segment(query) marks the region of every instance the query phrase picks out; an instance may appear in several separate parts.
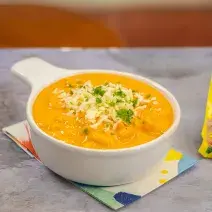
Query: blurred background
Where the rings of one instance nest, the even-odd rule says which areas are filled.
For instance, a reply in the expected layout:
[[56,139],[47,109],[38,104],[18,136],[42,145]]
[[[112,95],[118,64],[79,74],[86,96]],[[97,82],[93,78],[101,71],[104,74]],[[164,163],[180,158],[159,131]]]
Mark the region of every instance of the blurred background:
[[212,0],[152,0],[151,1],[145,0],[36,0],[0,0],[0,47],[129,47],[188,46],[212,46]]

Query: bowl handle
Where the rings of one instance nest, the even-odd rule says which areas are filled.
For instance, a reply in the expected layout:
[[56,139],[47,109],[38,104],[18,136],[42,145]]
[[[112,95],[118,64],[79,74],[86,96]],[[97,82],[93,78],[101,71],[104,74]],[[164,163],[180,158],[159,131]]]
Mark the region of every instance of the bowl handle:
[[12,66],[11,70],[14,75],[15,75],[23,81],[30,85],[32,89],[37,88],[41,86],[45,83],[55,79],[59,76],[61,75],[62,71],[66,70],[67,69],[62,69],[50,64],[39,58],[33,57],[32,58],[28,58],[18,62]]

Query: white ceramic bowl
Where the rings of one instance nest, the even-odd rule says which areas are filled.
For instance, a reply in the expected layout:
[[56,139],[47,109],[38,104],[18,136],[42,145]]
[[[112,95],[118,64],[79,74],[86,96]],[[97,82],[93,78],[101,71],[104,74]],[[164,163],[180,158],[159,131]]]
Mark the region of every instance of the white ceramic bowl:
[[[172,94],[163,87],[152,81],[141,76],[132,74],[108,70],[68,70],[59,68],[49,64],[42,60],[37,58],[29,58],[15,64],[12,68],[12,72],[31,86],[32,91],[28,101],[26,111],[27,115],[27,119],[31,128],[32,143],[38,155],[43,163],[50,169],[56,173],[67,179],[81,183],[93,185],[110,186],[123,184],[133,182],[139,179],[147,171],[156,165],[165,155],[172,145],[172,137],[178,127],[180,119],[180,109],[178,103]],[[160,137],[145,144],[125,149],[111,150],[97,150],[84,148],[71,145],[58,140],[48,135],[39,128],[33,120],[32,111],[32,107],[35,99],[41,90],[50,84],[62,78],[73,75],[86,72],[109,73],[127,76],[151,85],[164,94],[171,104],[173,108],[175,118],[172,126]]]

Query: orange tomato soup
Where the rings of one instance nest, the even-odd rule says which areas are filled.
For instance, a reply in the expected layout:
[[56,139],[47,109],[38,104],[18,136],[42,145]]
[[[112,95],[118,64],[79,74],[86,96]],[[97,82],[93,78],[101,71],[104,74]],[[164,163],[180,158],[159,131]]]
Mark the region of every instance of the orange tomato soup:
[[35,100],[33,107],[33,116],[35,121],[39,128],[49,135],[63,142],[81,147],[96,149],[116,149],[132,147],[149,142],[160,136],[172,125],[174,117],[173,110],[167,99],[157,90],[149,85],[126,76],[121,76],[113,74],[87,73],[64,78],[56,82],[45,88],[40,92]]

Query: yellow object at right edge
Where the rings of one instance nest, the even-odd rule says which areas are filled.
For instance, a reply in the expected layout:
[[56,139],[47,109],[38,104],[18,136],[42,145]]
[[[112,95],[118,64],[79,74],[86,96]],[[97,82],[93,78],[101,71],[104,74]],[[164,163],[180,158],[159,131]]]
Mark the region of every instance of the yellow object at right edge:
[[202,138],[202,143],[198,151],[203,157],[208,158],[212,158],[212,80],[211,78],[209,88],[207,101],[204,122],[201,134]]

